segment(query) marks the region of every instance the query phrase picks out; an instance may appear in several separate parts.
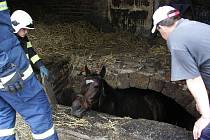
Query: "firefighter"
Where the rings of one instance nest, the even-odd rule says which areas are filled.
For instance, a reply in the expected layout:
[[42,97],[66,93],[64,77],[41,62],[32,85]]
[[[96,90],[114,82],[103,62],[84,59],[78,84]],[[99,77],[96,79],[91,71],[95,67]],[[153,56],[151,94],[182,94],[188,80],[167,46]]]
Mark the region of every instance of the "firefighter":
[[23,49],[27,57],[30,61],[30,65],[31,64],[34,71],[35,71],[39,70],[42,78],[44,77],[48,77],[48,70],[44,65],[43,61],[40,58],[36,52],[33,48],[30,41],[29,40],[27,36],[27,32],[28,33],[30,29],[34,29],[33,22],[33,21],[30,15],[24,11],[22,10],[15,10],[11,16],[11,18],[12,26],[14,30],[14,32],[18,38],[18,39],[20,42],[21,46]]
[[27,58],[23,50],[20,46],[20,43],[15,35],[13,34],[9,11],[5,0],[0,0],[0,140],[15,140],[15,129],[16,111],[22,116],[25,121],[30,127],[32,131],[32,135],[35,140],[59,140],[53,124],[51,108],[46,95],[40,83],[36,78],[31,67]]

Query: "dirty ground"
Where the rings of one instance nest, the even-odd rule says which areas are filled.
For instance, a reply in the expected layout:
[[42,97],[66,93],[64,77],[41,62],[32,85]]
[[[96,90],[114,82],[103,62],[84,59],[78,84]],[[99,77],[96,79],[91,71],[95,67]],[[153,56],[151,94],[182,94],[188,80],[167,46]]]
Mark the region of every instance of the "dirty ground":
[[[69,107],[62,106],[58,106],[58,110],[53,114],[55,126],[57,130],[60,140],[138,140],[192,140],[192,133],[182,128],[172,125],[149,120],[141,119],[133,119],[125,117],[123,118],[116,117],[105,114],[92,111],[88,112],[82,119],[76,118],[70,115],[69,114]],[[17,134],[20,140],[32,140],[30,132],[28,128],[23,122],[18,115]]]

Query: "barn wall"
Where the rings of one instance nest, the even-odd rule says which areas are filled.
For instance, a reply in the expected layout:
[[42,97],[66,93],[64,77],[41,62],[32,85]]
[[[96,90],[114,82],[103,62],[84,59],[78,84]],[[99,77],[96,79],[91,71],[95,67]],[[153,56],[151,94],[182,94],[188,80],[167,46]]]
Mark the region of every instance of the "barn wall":
[[151,25],[151,15],[153,11],[153,0],[137,0],[135,3],[134,0],[125,0],[121,1],[117,0],[65,0],[61,1],[51,0],[43,1],[39,0],[33,1],[20,0],[22,1],[11,0],[9,2],[9,6],[13,12],[16,9],[21,9],[25,10],[36,20],[41,19],[44,21],[51,21],[56,22],[82,20],[87,20],[96,25],[105,26],[111,22],[115,26],[119,28],[124,30],[128,30],[134,32],[141,30],[143,28],[150,29]]
[[[16,9],[21,9],[25,10],[31,14],[35,19],[42,19],[46,18],[47,20],[51,20],[58,19],[61,21],[72,21],[91,18],[91,15],[96,14],[103,16],[105,15],[104,9],[106,5],[104,4],[104,0],[64,0],[60,1],[54,0],[41,1],[41,0],[32,1],[28,1],[24,0],[18,1],[14,0],[10,0],[8,4],[12,12]],[[102,5],[104,6],[99,6]]]
[[154,0],[109,0],[110,13],[109,16],[110,21],[116,26],[121,29],[130,31],[138,34],[141,33],[141,34],[146,32],[150,30],[151,29],[152,21],[152,16],[154,4]]
[[[61,0],[63,1],[51,0],[42,1],[40,0],[33,1],[21,0],[12,0],[8,1],[11,11],[18,9],[22,9],[27,11],[32,16],[34,20],[41,20],[46,22],[51,23],[67,21],[68,22],[80,20],[88,20],[93,24],[101,28],[109,28],[110,22],[114,28],[122,30],[126,30],[138,34],[149,33],[152,25],[152,15],[154,10],[158,4],[169,3],[169,1],[175,2],[181,0]],[[194,19],[203,22],[210,24],[210,9],[209,11],[210,4],[205,4],[207,1],[192,0],[193,6],[194,15],[195,15]]]

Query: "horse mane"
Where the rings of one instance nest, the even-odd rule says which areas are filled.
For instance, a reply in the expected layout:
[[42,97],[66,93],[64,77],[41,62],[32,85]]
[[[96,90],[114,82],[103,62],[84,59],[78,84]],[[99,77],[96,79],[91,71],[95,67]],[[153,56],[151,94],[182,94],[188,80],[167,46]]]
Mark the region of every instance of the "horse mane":
[[104,89],[106,89],[106,91],[104,92],[108,93],[112,92],[116,92],[114,88],[109,84],[107,82],[104,78],[102,78],[102,82],[103,82]]

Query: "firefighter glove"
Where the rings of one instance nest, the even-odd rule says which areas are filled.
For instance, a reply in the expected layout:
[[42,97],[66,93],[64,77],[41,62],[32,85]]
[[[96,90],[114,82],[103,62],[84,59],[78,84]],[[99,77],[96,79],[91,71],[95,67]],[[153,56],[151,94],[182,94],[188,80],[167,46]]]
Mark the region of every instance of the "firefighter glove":
[[40,74],[42,78],[47,77],[48,77],[49,71],[48,73],[48,69],[44,66],[41,66],[40,69]]

